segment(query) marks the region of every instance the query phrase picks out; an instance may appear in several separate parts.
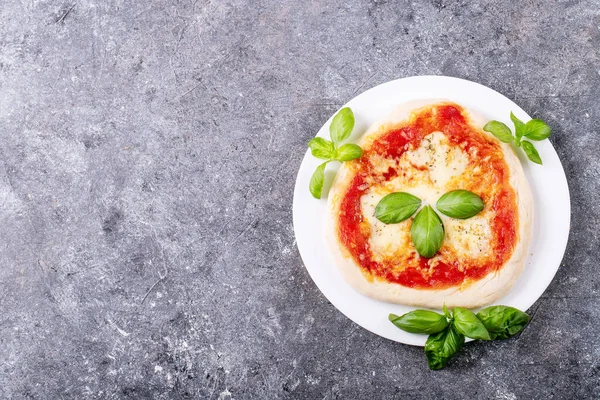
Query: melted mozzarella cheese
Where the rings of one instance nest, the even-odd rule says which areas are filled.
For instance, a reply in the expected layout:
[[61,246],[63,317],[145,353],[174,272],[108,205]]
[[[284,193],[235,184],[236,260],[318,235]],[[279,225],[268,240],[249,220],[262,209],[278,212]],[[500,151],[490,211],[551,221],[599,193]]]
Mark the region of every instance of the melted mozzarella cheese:
[[463,173],[468,163],[467,155],[458,147],[451,147],[449,142],[445,135],[441,132],[433,132],[423,138],[420,145],[416,150],[410,151],[405,153],[406,159],[412,164],[417,167],[423,167],[427,168],[431,182],[435,187],[444,187],[450,180],[450,179]]
[[364,218],[369,224],[371,229],[370,234],[370,246],[375,260],[379,261],[383,258],[391,257],[397,252],[399,248],[413,248],[410,245],[410,220],[406,220],[397,224],[386,224],[378,220],[375,216],[375,209],[380,200],[387,194],[377,189],[371,189],[366,194],[361,197],[361,207]]
[[446,217],[439,213],[442,217],[445,230],[445,244],[453,249],[456,253],[473,258],[488,256],[491,250],[490,242],[491,234],[491,229],[488,217],[484,215],[479,215],[463,220]]

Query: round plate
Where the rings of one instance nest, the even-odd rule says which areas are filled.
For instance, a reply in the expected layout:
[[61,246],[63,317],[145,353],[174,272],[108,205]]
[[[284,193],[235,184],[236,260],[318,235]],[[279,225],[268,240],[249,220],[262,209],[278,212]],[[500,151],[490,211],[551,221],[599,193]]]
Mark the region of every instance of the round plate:
[[[397,328],[387,320],[389,312],[401,315],[415,308],[376,300],[360,294],[347,284],[339,273],[326,243],[323,224],[327,210],[326,191],[337,166],[328,165],[323,199],[319,200],[313,199],[308,188],[311,175],[322,161],[315,158],[307,151],[299,170],[295,187],[293,205],[293,221],[296,238],[300,254],[309,273],[317,286],[332,304],[355,323],[376,334],[392,340],[412,345],[424,345],[427,336],[408,333]],[[544,164],[540,166],[528,161],[521,150],[517,152],[532,191],[534,202],[534,223],[531,243],[524,271],[510,292],[493,304],[509,305],[525,311],[540,297],[552,280],[561,262],[567,244],[570,220],[570,201],[566,176],[557,154],[549,141],[535,142]],[[373,123],[388,115],[397,104],[416,99],[448,99],[479,113],[490,120],[499,120],[512,127],[509,115],[511,111],[524,122],[531,118],[516,104],[496,91],[476,83],[456,78],[440,76],[416,76],[384,83],[361,94],[346,104],[355,114],[356,124],[350,141],[354,142]],[[329,139],[329,130],[330,119],[319,131],[317,136]]]

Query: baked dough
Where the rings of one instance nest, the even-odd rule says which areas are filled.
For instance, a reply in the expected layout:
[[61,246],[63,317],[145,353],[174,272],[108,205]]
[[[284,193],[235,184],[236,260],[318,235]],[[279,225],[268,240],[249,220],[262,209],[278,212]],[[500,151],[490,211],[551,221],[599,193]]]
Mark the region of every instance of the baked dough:
[[[377,158],[370,150],[383,135],[408,124],[421,114],[445,108],[451,108],[459,111],[477,135],[485,135],[487,141],[502,152],[509,176],[507,182],[515,193],[513,205],[516,216],[515,220],[507,222],[514,224],[515,238],[504,263],[482,277],[466,278],[451,286],[440,284],[429,287],[421,287],[387,279],[383,273],[373,273],[360,264],[359,256],[349,251],[348,244],[340,239],[340,218],[345,216],[341,205],[355,177],[359,160],[344,163],[338,172],[328,196],[328,214],[325,225],[325,234],[336,265],[347,282],[358,291],[373,298],[388,302],[439,309],[445,304],[449,307],[459,306],[473,308],[489,304],[503,296],[514,284],[523,269],[530,241],[533,221],[533,203],[530,189],[519,160],[510,145],[504,144],[481,129],[487,121],[475,113],[451,102],[440,100],[419,100],[399,105],[387,118],[372,125],[358,143],[363,149],[366,157]],[[476,168],[477,156],[476,151],[469,152],[459,146],[450,146],[446,140],[444,132],[436,130],[432,132],[421,132],[422,138],[418,146],[408,146],[401,157],[389,157],[384,160],[371,161],[374,170],[381,166],[379,173],[384,174],[389,162],[400,168],[409,163],[412,170],[416,166],[430,175],[427,185],[408,184],[408,192],[422,198],[424,202],[435,206],[435,199],[452,187],[453,177],[445,175],[448,169],[459,170],[470,162],[470,168]],[[381,197],[394,191],[403,191],[406,182],[398,178],[366,189],[360,199],[363,218],[367,222],[368,247],[372,258],[376,260],[388,251],[392,254],[404,254],[413,258],[419,258],[410,241],[409,231],[412,218],[390,227],[382,227],[372,214],[375,206]],[[486,248],[486,240],[491,240],[492,234],[486,224],[493,216],[487,204],[483,212],[469,220],[454,220],[438,212],[444,223],[445,231],[444,243],[439,254],[426,261],[430,271],[435,271],[436,264],[444,255],[458,252],[468,259],[476,259],[478,252],[493,252],[493,248]],[[464,232],[470,233],[469,229],[476,231],[478,239],[471,240]],[[443,158],[434,152],[445,145]],[[421,160],[423,149],[430,149],[431,154],[425,154],[426,159]],[[395,265],[391,275],[402,269],[403,265]],[[493,260],[493,253],[482,259]],[[463,268],[458,261],[454,268]]]

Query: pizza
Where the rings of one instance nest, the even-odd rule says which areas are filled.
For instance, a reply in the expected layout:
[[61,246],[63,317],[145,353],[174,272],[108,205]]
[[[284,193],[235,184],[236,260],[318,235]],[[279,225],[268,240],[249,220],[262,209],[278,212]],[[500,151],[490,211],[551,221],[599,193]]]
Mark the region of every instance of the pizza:
[[[455,103],[444,101],[420,101],[402,104],[388,117],[369,128],[358,144],[364,149],[362,157],[344,164],[338,172],[329,193],[326,235],[336,265],[347,282],[365,295],[388,302],[434,308],[461,306],[471,308],[488,304],[503,296],[514,284],[523,269],[530,240],[533,221],[533,204],[530,189],[520,163],[512,148],[481,129],[487,121],[475,113]],[[390,193],[405,192],[422,199],[423,204],[434,207],[441,196],[452,190],[467,190],[478,195],[484,201],[484,208],[474,217],[467,219],[451,218],[439,212],[444,228],[443,242],[437,253],[429,258],[419,255],[411,241],[412,217],[395,224],[386,224],[375,218],[375,209],[380,200]]]

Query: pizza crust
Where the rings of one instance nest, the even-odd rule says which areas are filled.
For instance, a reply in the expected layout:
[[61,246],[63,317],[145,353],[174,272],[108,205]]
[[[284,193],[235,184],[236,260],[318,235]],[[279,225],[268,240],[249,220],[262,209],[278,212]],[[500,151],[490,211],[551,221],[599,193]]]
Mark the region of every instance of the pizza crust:
[[[473,308],[489,304],[505,295],[514,284],[522,272],[530,242],[533,222],[533,201],[531,192],[520,162],[510,145],[502,143],[490,134],[487,135],[500,144],[510,172],[510,184],[514,188],[517,198],[519,223],[516,246],[511,257],[499,271],[490,273],[481,279],[463,287],[454,287],[441,290],[431,289],[416,289],[366,276],[358,265],[337,238],[337,221],[339,221],[339,205],[353,178],[350,170],[343,165],[338,172],[329,193],[328,200],[328,215],[325,222],[325,235],[336,265],[344,278],[352,287],[365,295],[383,301],[407,305],[441,309],[444,304],[449,307],[459,306],[469,308]],[[382,129],[386,131],[407,119],[415,109],[447,101],[430,99],[408,102],[400,105],[387,117],[371,126],[358,143],[362,147],[369,144],[378,137]],[[479,115],[463,107],[468,114],[472,125],[482,127],[487,121]]]

